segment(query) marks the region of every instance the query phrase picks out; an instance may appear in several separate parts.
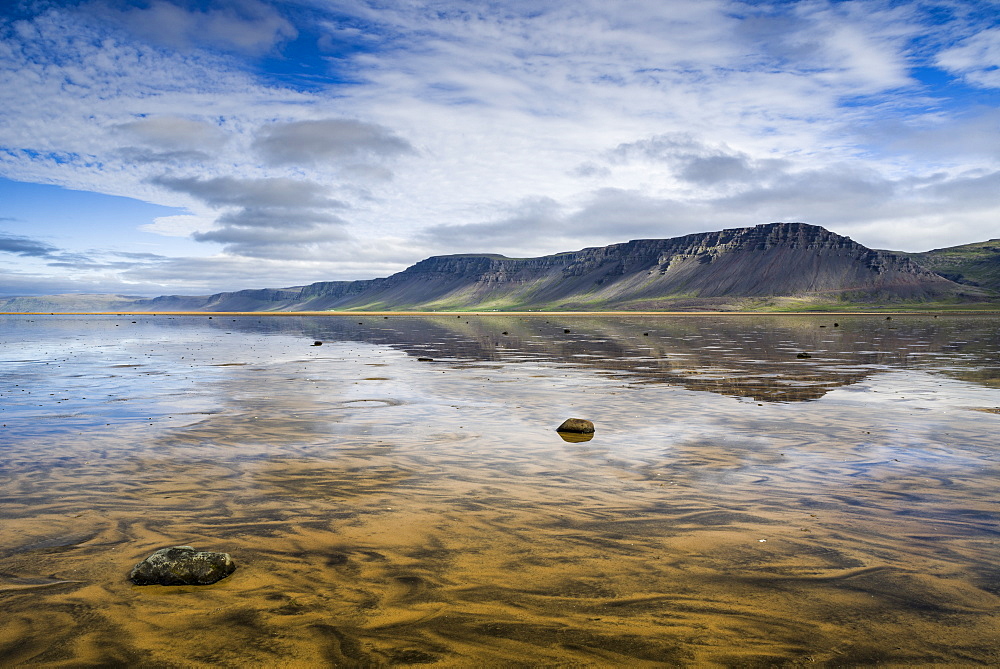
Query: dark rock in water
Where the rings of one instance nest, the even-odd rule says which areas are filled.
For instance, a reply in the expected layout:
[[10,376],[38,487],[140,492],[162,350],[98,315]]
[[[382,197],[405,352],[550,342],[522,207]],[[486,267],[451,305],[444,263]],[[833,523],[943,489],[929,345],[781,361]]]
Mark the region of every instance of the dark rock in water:
[[314,346],[319,346],[323,345],[323,342],[321,341],[313,341],[315,342],[311,345]]
[[504,331],[500,334],[505,335],[509,335],[509,332],[508,331]]
[[591,434],[595,432],[594,424],[588,420],[576,418],[569,418],[564,421],[557,429],[558,432],[565,432],[583,434]]
[[433,358],[429,357],[418,357],[417,360],[423,362],[429,362],[433,361]]
[[644,331],[643,336],[649,336],[649,333]]
[[569,333],[572,331],[569,329],[564,329],[564,333]]
[[835,322],[833,323],[833,327],[839,327],[839,323]]
[[796,357],[799,359],[805,359],[813,357],[810,354],[802,352],[803,353],[798,353]]
[[237,567],[228,553],[200,552],[189,546],[176,546],[158,550],[136,565],[129,574],[129,579],[137,585],[206,585],[214,583],[233,573]]

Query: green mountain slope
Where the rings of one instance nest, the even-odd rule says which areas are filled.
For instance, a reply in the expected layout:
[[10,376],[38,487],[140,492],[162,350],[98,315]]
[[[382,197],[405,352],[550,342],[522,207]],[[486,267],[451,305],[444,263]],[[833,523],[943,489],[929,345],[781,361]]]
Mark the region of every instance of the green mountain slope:
[[909,258],[923,267],[957,283],[980,287],[1000,293],[1000,238],[986,241],[916,253],[891,252]]

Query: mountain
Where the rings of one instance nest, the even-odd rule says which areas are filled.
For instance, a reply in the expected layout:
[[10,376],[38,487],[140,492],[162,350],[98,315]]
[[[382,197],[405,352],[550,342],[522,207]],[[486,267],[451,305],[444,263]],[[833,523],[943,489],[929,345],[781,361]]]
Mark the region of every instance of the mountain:
[[1000,293],[1000,238],[992,240],[916,253],[892,252],[907,257],[924,267],[946,278],[965,285],[978,286]]
[[484,310],[689,310],[693,309],[830,308],[852,304],[966,303],[990,299],[988,290],[960,285],[926,269],[901,254],[873,250],[823,228],[802,223],[773,223],[665,239],[647,239],[534,258],[512,258],[491,254],[465,254],[430,257],[390,277],[357,281],[321,282],[295,288],[244,290],[205,296],[165,296],[133,302],[132,309],[142,311]]
[[131,296],[111,294],[63,294],[57,295],[8,297],[0,297],[0,312],[30,313],[49,312],[110,312],[134,309],[136,304],[149,299],[139,296]]

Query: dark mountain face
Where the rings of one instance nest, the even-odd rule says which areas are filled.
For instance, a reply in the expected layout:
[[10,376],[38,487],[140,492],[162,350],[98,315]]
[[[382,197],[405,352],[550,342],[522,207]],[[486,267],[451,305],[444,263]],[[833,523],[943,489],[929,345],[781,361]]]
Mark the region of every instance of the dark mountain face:
[[245,290],[205,296],[163,296],[151,299],[131,299],[120,296],[91,296],[106,299],[107,309],[67,308],[67,296],[45,298],[13,298],[2,311],[85,311],[90,310],[187,311],[462,310],[751,310],[770,307],[819,308],[853,304],[896,304],[922,302],[972,303],[997,298],[993,286],[1000,290],[1000,241],[915,254],[872,250],[818,226],[799,223],[773,223],[665,239],[648,239],[535,258],[512,258],[484,253],[430,257],[390,277],[357,281],[321,282],[296,288]]
[[895,253],[873,250],[818,226],[799,223],[774,223],[666,239],[647,239],[530,259],[518,259],[495,255],[455,255],[430,257],[390,277],[363,281],[315,283],[302,288],[249,290],[218,294],[206,298],[160,297],[135,306],[147,310],[215,310],[219,311],[367,309],[371,310],[526,309],[600,310],[722,308],[748,307],[774,297],[794,298],[815,302],[897,302],[903,300],[981,300],[981,291],[958,285]]

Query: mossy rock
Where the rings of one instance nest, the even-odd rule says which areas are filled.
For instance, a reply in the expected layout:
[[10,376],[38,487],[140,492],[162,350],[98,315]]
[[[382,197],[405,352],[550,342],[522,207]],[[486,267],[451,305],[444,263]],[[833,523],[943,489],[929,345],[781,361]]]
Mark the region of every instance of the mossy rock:
[[197,551],[189,546],[177,546],[158,550],[136,565],[129,574],[129,579],[137,585],[207,585],[212,584],[226,577],[235,571],[236,566],[229,554],[225,553]]

